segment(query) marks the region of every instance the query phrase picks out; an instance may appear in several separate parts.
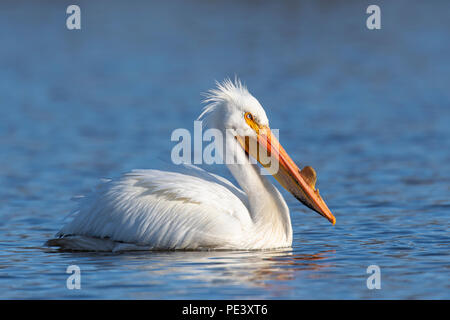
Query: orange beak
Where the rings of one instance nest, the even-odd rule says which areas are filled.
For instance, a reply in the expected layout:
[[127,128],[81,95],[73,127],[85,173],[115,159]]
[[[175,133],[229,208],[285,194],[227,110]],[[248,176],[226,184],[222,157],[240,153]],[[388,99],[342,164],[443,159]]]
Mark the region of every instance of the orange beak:
[[[316,176],[314,169],[308,166],[300,170],[286,152],[268,127],[255,127],[257,135],[257,148],[251,148],[249,144],[249,139],[243,139],[238,136],[238,140],[247,152],[260,162],[276,178],[278,182],[296,198],[305,205],[318,213],[330,221],[334,225],[336,220],[324,201],[319,194],[319,190],[315,188]],[[261,149],[265,149],[263,153]]]

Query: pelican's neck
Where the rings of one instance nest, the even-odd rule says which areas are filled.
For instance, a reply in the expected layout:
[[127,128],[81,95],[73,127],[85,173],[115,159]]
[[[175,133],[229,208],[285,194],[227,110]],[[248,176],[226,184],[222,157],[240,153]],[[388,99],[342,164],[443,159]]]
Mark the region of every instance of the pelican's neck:
[[292,240],[292,229],[288,207],[279,191],[261,174],[260,169],[256,164],[251,163],[243,149],[233,137],[227,136],[225,140],[227,156],[232,156],[233,164],[227,163],[228,168],[240,186],[247,195],[249,204],[249,212],[254,223],[260,232],[266,232],[268,237],[276,237],[278,241],[290,243]]

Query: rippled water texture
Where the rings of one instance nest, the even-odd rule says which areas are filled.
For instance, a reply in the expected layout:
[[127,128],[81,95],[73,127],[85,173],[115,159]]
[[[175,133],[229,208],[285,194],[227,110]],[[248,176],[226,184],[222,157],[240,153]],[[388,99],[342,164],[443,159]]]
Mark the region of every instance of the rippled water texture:
[[[370,31],[366,28],[366,1],[255,2],[251,1],[176,1],[160,4],[145,2],[131,5],[108,1],[78,1],[82,11],[82,31],[68,31],[65,27],[66,3],[43,1],[1,1],[0,12],[0,298],[214,298],[358,299],[363,298],[449,298],[450,126],[450,36],[450,1],[377,1],[382,11],[382,30]],[[335,227],[282,190],[291,210],[294,232],[293,249],[278,251],[248,252],[149,252],[113,254],[55,252],[42,245],[62,227],[64,217],[73,209],[72,196],[88,193],[102,177],[114,177],[133,168],[153,168],[155,157],[170,160],[170,134],[176,128],[191,128],[200,111],[200,93],[212,87],[214,80],[238,74],[266,109],[273,128],[280,128],[280,140],[296,162],[316,168],[321,193],[338,220]],[[66,290],[66,268],[73,263],[81,268],[81,290]],[[381,290],[367,290],[368,265],[381,267]],[[214,169],[229,178],[227,171],[219,167]]]

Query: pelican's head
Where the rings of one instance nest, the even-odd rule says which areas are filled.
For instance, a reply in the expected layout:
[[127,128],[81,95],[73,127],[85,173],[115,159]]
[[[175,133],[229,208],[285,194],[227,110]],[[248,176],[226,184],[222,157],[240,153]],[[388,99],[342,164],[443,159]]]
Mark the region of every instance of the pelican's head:
[[269,121],[263,108],[256,98],[252,96],[244,85],[237,79],[233,82],[228,79],[221,83],[217,83],[217,88],[209,91],[204,102],[208,103],[199,118],[206,122],[205,126],[233,132],[233,136],[246,153],[252,156],[265,167],[270,167],[271,163],[266,160],[262,161],[261,154],[269,155],[271,161],[277,161],[276,171],[271,172],[281,185],[297,198],[302,203],[327,219],[334,225],[336,220],[319,193],[315,186],[316,182],[316,171],[311,167],[307,166],[300,170],[280,144],[269,128]]

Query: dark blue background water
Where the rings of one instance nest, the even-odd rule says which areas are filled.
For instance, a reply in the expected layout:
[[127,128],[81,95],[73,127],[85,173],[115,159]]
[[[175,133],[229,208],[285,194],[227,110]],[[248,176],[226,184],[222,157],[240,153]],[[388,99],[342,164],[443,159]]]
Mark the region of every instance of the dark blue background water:
[[[244,1],[173,1],[163,4],[142,2],[78,1],[82,12],[82,31],[68,31],[65,26],[67,1],[1,1],[0,14],[0,298],[281,298],[296,299],[413,298],[449,298],[450,138],[450,1],[289,1],[284,3]],[[133,168],[152,168],[155,156],[170,159],[170,133],[177,128],[193,129],[193,121],[200,113],[200,93],[212,87],[214,80],[238,74],[266,109],[273,128],[280,128],[280,140],[296,162],[313,166],[318,172],[318,187],[338,220],[334,227],[283,191],[293,218],[294,242],[292,250],[259,252],[177,252],[105,254],[53,252],[42,245],[62,227],[64,217],[73,209],[72,196],[87,193],[103,177],[114,177]],[[366,6],[377,3],[382,9],[382,30],[372,31],[366,29]],[[65,268],[73,263],[81,267],[81,290],[67,290]],[[366,289],[366,268],[373,263],[381,267],[381,290]],[[231,177],[222,167],[216,171]]]

